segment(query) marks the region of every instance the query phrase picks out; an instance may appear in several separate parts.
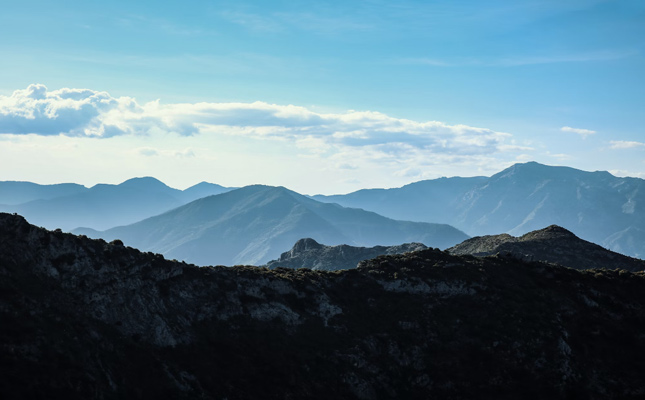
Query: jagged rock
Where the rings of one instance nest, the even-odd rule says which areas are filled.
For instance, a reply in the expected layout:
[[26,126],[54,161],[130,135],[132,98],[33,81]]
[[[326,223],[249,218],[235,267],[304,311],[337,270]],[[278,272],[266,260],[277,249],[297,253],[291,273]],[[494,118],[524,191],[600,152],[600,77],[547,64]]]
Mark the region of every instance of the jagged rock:
[[296,269],[301,268],[307,268],[315,270],[324,270],[331,271],[335,270],[355,268],[360,261],[370,259],[382,255],[398,254],[427,249],[427,246],[420,243],[409,243],[393,246],[357,247],[346,245],[327,246],[320,244],[313,239],[309,238],[305,238],[297,241],[291,250],[285,252],[276,260],[269,261],[265,266],[271,269],[279,267]]
[[593,243],[581,239],[566,229],[556,225],[552,225],[544,229],[533,231],[519,237],[516,237],[506,234],[484,236],[472,238],[446,250],[452,254],[462,255],[487,256],[497,254],[510,256],[524,260],[549,262],[576,269],[614,269],[619,268],[634,271],[645,271],[645,261],[613,252]]
[[642,376],[645,364],[645,273],[601,270],[579,271],[541,263],[529,263],[506,257],[459,257],[433,249],[363,261],[358,268],[335,272],[247,267],[195,267],[121,245],[33,227],[20,217],[0,213],[0,393],[3,399],[119,399],[123,398],[236,399],[352,399],[426,398],[487,399],[644,398],[645,386]]

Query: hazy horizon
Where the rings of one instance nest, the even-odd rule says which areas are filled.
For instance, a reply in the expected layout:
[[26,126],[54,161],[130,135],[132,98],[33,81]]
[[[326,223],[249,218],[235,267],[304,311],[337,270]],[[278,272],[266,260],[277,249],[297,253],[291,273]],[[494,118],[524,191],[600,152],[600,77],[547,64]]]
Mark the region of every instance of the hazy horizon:
[[[112,182],[101,182],[87,183],[68,181],[64,181],[47,183],[22,180],[8,180],[0,182],[26,182],[41,185],[78,184],[87,188],[91,188],[98,185],[119,185],[129,180],[147,178],[153,178],[169,187],[173,189],[182,190],[182,191],[203,183],[214,184],[229,188],[240,188],[248,186],[259,185],[279,187],[284,187],[288,189],[307,196],[324,195],[349,194],[354,191],[344,192],[331,192],[327,193],[321,192],[301,192],[293,188],[283,185],[271,185],[261,182],[255,182],[243,185],[234,185],[228,186],[215,182],[202,181],[189,184],[183,184],[176,186],[168,183],[156,176],[133,176],[129,178]],[[388,186],[363,187],[356,190],[369,189],[392,189],[397,188],[425,180],[460,178],[466,178],[482,176],[489,177],[504,170],[500,170],[487,175],[442,176],[434,178],[410,181],[397,186]],[[620,175],[614,174],[609,171],[601,170],[592,170],[594,171],[580,170],[587,172],[607,172],[617,177],[622,177],[644,179],[636,176]],[[546,165],[550,167],[555,167],[574,168],[566,165]],[[512,165],[529,163],[534,161],[529,161],[514,164]]]
[[445,176],[491,175],[515,163],[532,160],[549,165],[565,165],[584,170],[607,170],[618,176],[645,177],[645,144],[642,120],[645,107],[645,46],[645,3],[634,0],[553,1],[429,2],[409,0],[394,4],[377,0],[350,2],[315,2],[197,1],[190,4],[116,1],[104,4],[75,1],[59,4],[37,0],[7,3],[0,17],[0,34],[9,39],[0,44],[0,179],[40,182],[117,183],[135,176],[153,176],[176,188],[207,180],[225,186],[242,186],[258,182],[308,193],[344,193],[370,187],[398,187],[411,182]]

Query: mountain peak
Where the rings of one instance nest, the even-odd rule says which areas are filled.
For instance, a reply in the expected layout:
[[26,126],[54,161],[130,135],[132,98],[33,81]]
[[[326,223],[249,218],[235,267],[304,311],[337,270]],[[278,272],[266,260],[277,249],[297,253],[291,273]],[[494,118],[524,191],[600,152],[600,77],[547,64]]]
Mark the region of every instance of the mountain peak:
[[568,230],[556,225],[552,225],[545,228],[528,233],[518,238],[507,234],[488,236],[475,237],[449,249],[447,251],[454,255],[461,255],[488,256],[498,254],[510,255],[521,260],[549,262],[576,269],[623,269],[633,271],[645,271],[645,261],[633,258],[607,250],[600,246],[579,238]]
[[202,181],[186,189],[186,190],[193,189],[201,188],[218,187],[223,187],[220,185],[204,181]]
[[159,180],[153,177],[137,177],[129,179],[125,181],[118,185],[122,187],[130,187],[140,189],[165,189],[169,188],[168,186]]
[[521,240],[562,239],[570,238],[571,239],[579,239],[576,235],[570,231],[560,226],[554,224],[542,229],[530,232],[524,235],[519,238]]
[[517,163],[503,170],[496,174],[491,177],[492,178],[496,177],[505,178],[518,175],[530,175],[543,174],[544,172],[557,167],[549,166],[534,161],[530,161],[525,163]]
[[293,254],[313,249],[319,249],[323,247],[324,246],[319,243],[311,238],[305,238],[298,240],[294,245],[291,251]]

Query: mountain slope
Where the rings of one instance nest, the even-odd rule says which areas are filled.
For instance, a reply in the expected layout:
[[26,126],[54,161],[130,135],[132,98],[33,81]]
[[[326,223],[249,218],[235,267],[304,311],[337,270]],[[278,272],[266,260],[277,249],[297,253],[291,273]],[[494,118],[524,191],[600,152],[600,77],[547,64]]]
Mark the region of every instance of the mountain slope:
[[606,238],[602,243],[603,246],[612,249],[617,252],[624,254],[628,254],[641,259],[645,259],[645,230],[634,226],[629,226],[629,227],[621,231],[615,233]]
[[37,200],[13,207],[13,211],[25,216],[33,223],[47,227],[53,227],[69,230],[81,226],[101,230],[116,226],[133,222],[174,208],[183,204],[176,198],[176,194],[181,192],[168,186],[153,178],[135,178],[116,185],[99,184],[82,193],[73,195],[43,200]]
[[455,177],[421,181],[409,184],[400,188],[390,189],[364,189],[344,195],[333,195],[327,196],[321,195],[311,196],[314,200],[337,203],[346,207],[362,208],[394,219],[412,221],[447,223],[455,218],[454,211],[460,203],[463,196],[478,185],[486,181],[487,177],[474,177],[468,178]]
[[645,274],[603,270],[581,271],[499,257],[456,257],[434,249],[362,262],[360,268],[333,272],[245,267],[198,268],[124,246],[36,228],[18,216],[0,214],[0,372],[0,391],[5,399],[173,398],[230,399],[431,399],[567,399],[642,398],[645,392],[642,372],[645,368]]
[[[555,167],[529,162],[512,166],[488,178],[445,178],[408,185],[398,189],[361,191],[344,195],[316,198],[322,201],[330,201],[378,212],[385,216],[420,221],[445,222],[471,235],[484,235],[501,232],[519,235],[554,224],[564,227],[586,240],[609,246],[614,250],[633,256],[645,255],[645,241],[634,239],[643,235],[622,235],[618,233],[630,229],[641,229],[645,224],[645,180],[634,178],[618,178],[606,172],[588,172],[566,167]],[[425,188],[431,188],[438,194],[430,196]]]
[[506,234],[476,237],[469,239],[447,250],[450,254],[459,255],[489,256],[497,254],[510,255],[519,259],[548,262],[576,269],[614,269],[619,268],[634,271],[645,271],[645,261],[629,257],[613,252],[593,243],[580,239],[569,231],[558,226],[553,225],[546,228],[528,233],[520,237],[516,237]]
[[344,243],[361,246],[392,245],[414,241],[436,247],[445,248],[465,240],[468,236],[448,225],[395,221],[364,210],[345,208],[338,205],[321,203],[281,187],[255,185],[246,187],[222,194],[201,199],[165,213],[131,225],[111,229],[98,234],[107,240],[122,239],[126,244],[142,249],[162,253],[168,257],[180,259],[200,265],[262,264],[279,256],[283,250],[302,237],[311,237],[322,242],[335,245]]
[[310,238],[300,239],[288,252],[282,253],[278,259],[270,261],[265,265],[270,269],[280,267],[296,269],[303,268],[331,271],[345,269],[355,268],[359,262],[382,255],[397,254],[427,249],[426,246],[420,243],[409,243],[393,246],[357,247],[346,245],[327,246],[321,244]]
[[617,178],[606,172],[587,172],[565,167],[554,167],[533,163],[515,165],[491,177],[485,184],[469,192],[468,197],[458,208],[460,213],[455,222],[462,226],[469,226],[469,230],[475,234],[481,234],[485,231],[507,232],[511,234],[522,234],[552,224],[560,225],[578,234],[586,239],[599,243],[620,227],[639,222],[645,218],[645,210],[642,205],[645,200],[645,181],[633,178]]
[[81,193],[89,189],[81,185],[70,183],[47,185],[41,185],[29,182],[13,181],[4,181],[0,183],[0,204],[7,206],[20,204],[35,200],[67,196]]
[[[18,213],[25,216],[33,223],[53,229],[58,228],[69,230],[80,227],[102,230],[139,221],[145,218],[165,212],[201,197],[224,192],[229,189],[217,185],[202,183],[182,191],[169,187],[155,178],[146,177],[130,179],[118,185],[98,184],[91,188],[79,187],[70,184],[54,191],[52,187],[38,185],[29,191],[22,187],[14,187],[14,198],[25,198],[30,193],[39,198],[25,203],[2,207],[3,211]],[[8,182],[0,182],[1,189]]]
[[230,188],[215,184],[206,182],[201,182],[182,191],[178,196],[181,201],[185,204],[204,197],[215,195],[227,192],[237,188]]

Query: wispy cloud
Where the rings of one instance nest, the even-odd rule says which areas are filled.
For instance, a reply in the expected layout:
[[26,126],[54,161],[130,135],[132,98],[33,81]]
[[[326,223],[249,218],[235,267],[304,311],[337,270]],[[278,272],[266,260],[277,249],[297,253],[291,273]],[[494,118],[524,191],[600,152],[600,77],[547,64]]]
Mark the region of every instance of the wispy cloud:
[[192,36],[205,34],[207,32],[202,29],[180,25],[167,19],[159,18],[153,18],[148,16],[138,15],[127,15],[116,19],[115,22],[119,27],[131,30],[144,31],[152,31],[161,32],[165,34],[176,36]]
[[564,153],[553,153],[549,151],[548,151],[544,154],[548,157],[561,161],[568,161],[573,159],[574,158],[572,155]]
[[609,172],[613,175],[619,177],[634,177],[638,178],[645,179],[645,173],[643,172],[630,171],[624,170],[614,169],[607,172]]
[[220,11],[220,16],[232,23],[242,26],[245,28],[255,31],[264,32],[281,32],[285,30],[286,26],[275,18],[270,16],[253,13],[236,11]]
[[637,55],[639,51],[631,50],[621,50],[617,51],[611,50],[604,50],[594,52],[578,53],[559,55],[533,56],[522,56],[502,58],[496,61],[497,65],[502,66],[509,67],[529,65],[563,63],[580,63],[591,62],[608,61],[622,59]]
[[640,53],[635,50],[601,50],[601,51],[577,53],[548,55],[522,55],[500,56],[493,58],[484,58],[470,57],[452,58],[446,59],[433,57],[401,58],[393,61],[398,64],[421,65],[436,67],[517,67],[533,65],[567,63],[574,63],[597,62],[616,60],[635,56]]
[[641,142],[633,141],[610,141],[610,148],[613,149],[626,149],[643,148],[645,147],[645,143]]
[[228,21],[253,31],[277,33],[295,30],[330,36],[337,36],[352,31],[367,31],[375,28],[371,23],[352,18],[342,15],[332,15],[328,13],[294,12],[276,12],[267,14],[263,14],[246,11],[229,11],[221,11],[219,15]]
[[596,131],[585,129],[578,128],[574,128],[567,126],[560,128],[561,131],[565,132],[574,133],[579,135],[584,139],[591,135],[595,134],[597,132]]

